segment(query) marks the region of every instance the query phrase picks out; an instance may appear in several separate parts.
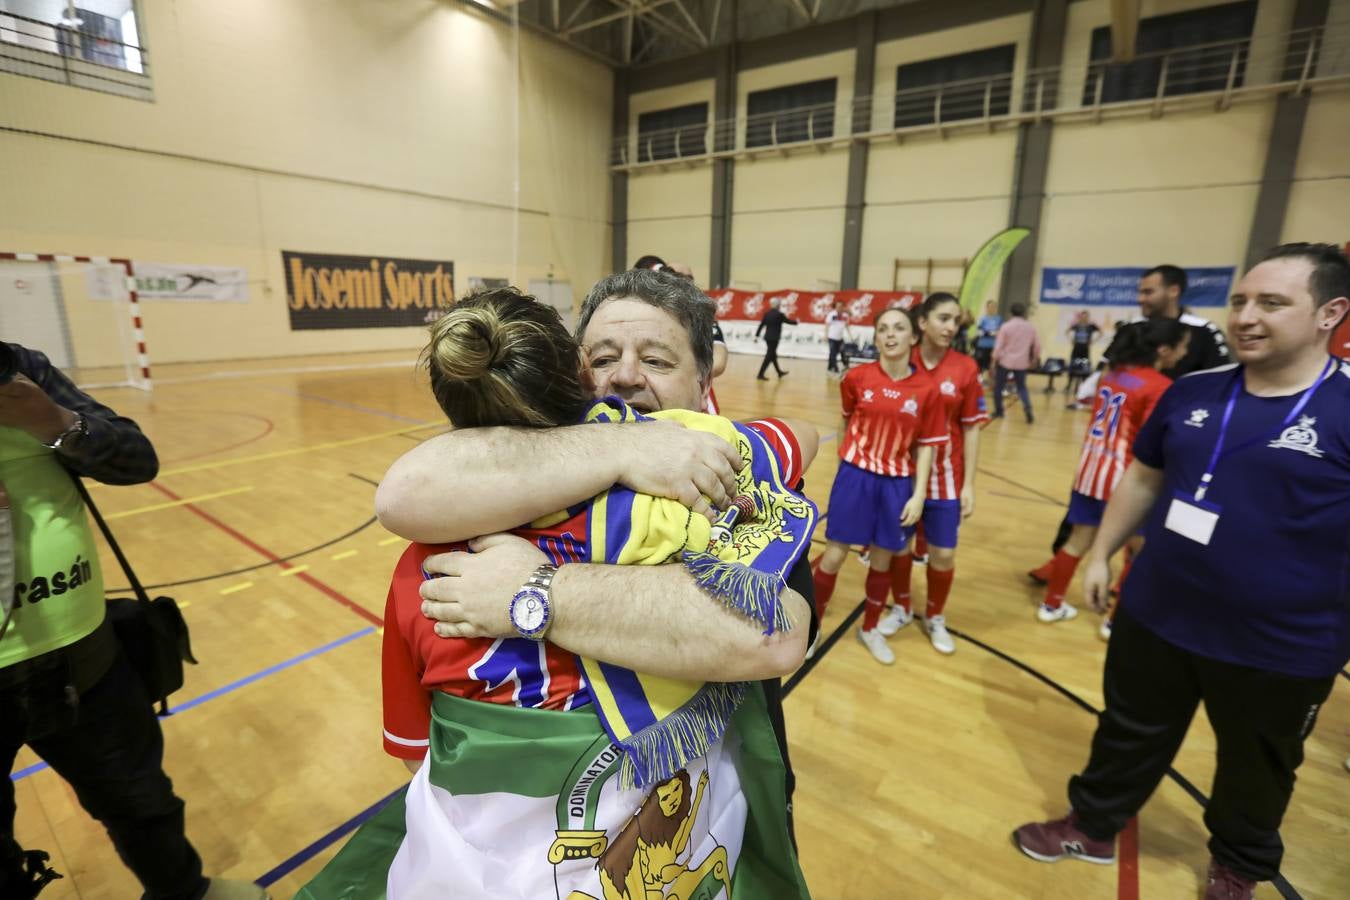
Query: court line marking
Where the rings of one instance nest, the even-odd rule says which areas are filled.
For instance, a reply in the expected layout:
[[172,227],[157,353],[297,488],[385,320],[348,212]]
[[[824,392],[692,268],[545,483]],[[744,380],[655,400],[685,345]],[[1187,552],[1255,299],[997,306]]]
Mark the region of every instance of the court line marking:
[[352,549],[330,556],[330,561],[338,561],[358,555],[360,551]]
[[254,586],[254,582],[250,581],[246,581],[223,589],[218,592],[222,595],[230,595],[250,588]]
[[165,477],[238,465],[339,448],[382,439],[425,428],[438,427],[443,423],[428,423],[427,425],[410,428],[406,427],[342,440],[240,457],[232,459],[173,468],[161,471],[158,477]]
[[400,541],[404,541],[405,539],[398,535],[394,535],[378,542],[378,546],[386,546]]
[[158,377],[154,380],[156,385],[184,384],[204,381],[238,379],[279,375],[359,371],[372,369],[401,368],[415,369],[417,361],[414,359],[405,361],[391,361],[352,365],[344,364],[247,370],[234,370],[166,378]]
[[[165,464],[175,464],[208,456],[212,456],[256,442],[271,434],[275,427],[271,419],[251,413],[241,413],[230,411],[217,411],[209,414],[214,415],[234,415],[256,419],[263,421],[266,426],[262,432],[245,440],[224,446],[162,461]],[[195,412],[204,412],[199,409]]]
[[349,402],[274,386],[263,386],[260,390],[292,396],[304,400],[321,403],[348,410],[414,424],[423,427],[433,424],[440,424],[425,420],[404,416],[386,411]]
[[[167,718],[171,720],[184,712],[302,663],[308,660],[336,649],[360,638],[375,633],[375,627],[367,627],[347,635],[288,659],[177,705]],[[11,774],[11,780],[16,782],[50,767],[46,762],[38,762]]]
[[[1067,688],[1025,663],[998,649],[954,628],[948,628],[952,634],[1010,664],[1056,691],[1084,710],[1099,717],[1101,712]],[[1165,774],[1204,809],[1208,804],[1208,797],[1174,767],[1169,766]],[[1301,900],[1301,894],[1280,874],[1271,882],[1285,900]]]
[[[306,573],[300,573],[298,578],[308,584],[377,627],[384,625],[382,618],[371,612],[325,583]],[[196,506],[189,503],[186,508],[246,546],[273,562],[288,565],[278,556],[271,551],[255,542],[240,532]],[[174,499],[182,499],[158,482],[150,482],[151,487]]]
[[1125,829],[1120,833],[1118,841],[1117,858],[1118,881],[1117,890],[1118,900],[1139,900],[1140,895],[1139,882],[1139,838],[1138,817],[1132,817],[1127,823]]
[[[234,570],[172,582],[145,585],[146,590],[174,587],[199,583],[244,574],[302,557],[325,549],[341,542],[361,532],[376,522],[376,518],[372,516],[363,523],[345,534],[318,545],[281,558],[278,562],[269,561]],[[128,587],[106,588],[104,593],[113,594],[128,593],[132,589]]]
[[264,888],[269,887],[372,818],[406,789],[405,784],[282,862],[271,870],[255,879],[255,883]]
[[983,467],[981,467],[976,470],[979,474],[988,476],[1004,482],[1032,494],[1056,505],[1062,507],[1068,506],[1065,501],[1058,499],[1036,489],[1025,485]]
[[[289,566],[278,573],[278,577],[292,577],[306,572],[310,567],[306,563],[298,566]],[[289,565],[284,563],[281,565]]]
[[192,503],[206,501],[253,491],[254,486],[244,486],[217,492],[200,495],[179,500],[150,505],[104,515],[105,520],[114,520],[151,512],[174,508]]

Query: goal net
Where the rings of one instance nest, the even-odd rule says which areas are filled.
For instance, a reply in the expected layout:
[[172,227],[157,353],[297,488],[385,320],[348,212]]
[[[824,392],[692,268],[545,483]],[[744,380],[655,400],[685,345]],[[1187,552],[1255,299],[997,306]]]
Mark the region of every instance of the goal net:
[[43,352],[53,363],[82,388],[129,387],[150,390],[149,366],[137,307],[126,264],[107,260],[28,254],[0,253],[0,339]]

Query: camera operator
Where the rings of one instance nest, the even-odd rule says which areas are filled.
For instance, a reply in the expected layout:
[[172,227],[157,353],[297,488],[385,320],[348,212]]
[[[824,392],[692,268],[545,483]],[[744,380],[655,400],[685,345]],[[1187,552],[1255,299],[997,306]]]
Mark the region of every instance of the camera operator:
[[[27,744],[73,787],[82,807],[105,826],[121,859],[141,882],[148,900],[226,900],[267,897],[255,884],[205,879],[201,859],[185,835],[184,808],[162,767],[163,736],[151,703],[107,621],[98,549],[72,476],[123,485],[149,482],[159,471],[154,448],[136,424],[81,392],[40,353],[0,341],[0,623],[0,763],[8,774],[21,746]],[[46,853],[23,850],[14,839],[15,791],[11,779],[0,779],[0,898],[31,898],[58,875],[46,866]]]

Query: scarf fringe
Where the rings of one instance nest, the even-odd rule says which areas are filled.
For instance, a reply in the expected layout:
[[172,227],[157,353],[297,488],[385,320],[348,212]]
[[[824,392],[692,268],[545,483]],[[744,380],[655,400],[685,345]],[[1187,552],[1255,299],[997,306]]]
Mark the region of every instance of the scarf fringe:
[[745,695],[746,683],[706,683],[695,696],[677,710],[619,743],[624,752],[619,772],[620,786],[625,789],[637,788],[645,789],[669,779],[695,759],[705,756],[713,744],[723,737],[733,715]]
[[719,600],[728,608],[734,610],[764,626],[766,635],[779,631],[787,631],[793,628],[779,597],[784,584],[779,576],[759,571],[740,563],[721,560],[712,554],[686,550],[682,555],[682,562],[703,590]]

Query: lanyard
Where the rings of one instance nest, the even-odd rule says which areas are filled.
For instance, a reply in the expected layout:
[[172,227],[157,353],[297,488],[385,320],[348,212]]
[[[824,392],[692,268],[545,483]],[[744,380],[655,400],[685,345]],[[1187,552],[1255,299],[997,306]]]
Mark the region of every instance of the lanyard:
[[1238,396],[1245,386],[1245,373],[1240,369],[1229,395],[1219,429],[1219,435],[1200,485],[1195,494],[1195,500],[1203,500],[1210,486],[1218,463],[1224,458],[1263,441],[1287,428],[1304,409],[1338,363],[1337,359],[1332,357],[1315,382],[1301,396],[1295,405],[1280,424],[1272,431],[1263,435],[1258,435],[1230,449],[1224,454],[1223,449],[1226,435]]

